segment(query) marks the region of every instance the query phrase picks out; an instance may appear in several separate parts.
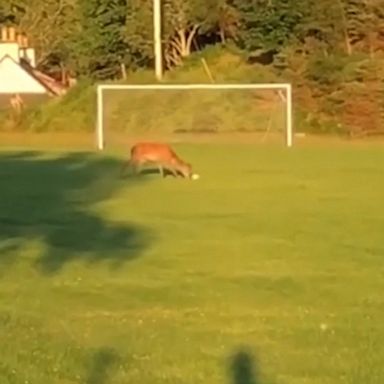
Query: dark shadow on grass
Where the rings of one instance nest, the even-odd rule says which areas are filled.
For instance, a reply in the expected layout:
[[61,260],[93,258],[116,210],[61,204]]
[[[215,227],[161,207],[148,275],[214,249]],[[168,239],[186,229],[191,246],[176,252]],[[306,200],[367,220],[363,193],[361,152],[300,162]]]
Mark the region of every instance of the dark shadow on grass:
[[134,177],[123,181],[119,176],[120,163],[117,159],[85,153],[79,153],[53,156],[49,157],[43,154],[27,152],[20,153],[0,153],[0,266],[6,266],[16,261],[19,249],[32,240],[42,241],[45,249],[36,262],[36,266],[45,273],[55,273],[70,261],[80,260],[91,262],[107,262],[112,266],[117,266],[140,255],[141,251],[150,243],[151,236],[147,229],[130,223],[128,218],[122,222],[112,222],[93,212],[94,205],[109,198],[120,188],[144,182],[142,178]]
[[237,350],[230,358],[229,367],[230,367],[229,372],[231,380],[230,381],[231,384],[276,384],[276,381],[266,377],[266,375],[261,371],[259,359],[256,354],[252,352],[250,348],[246,347],[242,347]]
[[231,357],[230,366],[230,373],[232,380],[232,384],[262,384],[259,371],[258,362],[248,349],[243,348],[238,351]]
[[118,355],[115,350],[108,348],[101,348],[94,354],[90,363],[89,371],[86,380],[85,384],[106,384],[109,382],[109,378],[112,377],[115,371],[118,367],[118,364],[120,359]]
[[[153,168],[148,167],[140,170],[140,172],[136,175],[132,174],[132,172],[128,172],[122,176],[125,178],[129,178],[148,177],[152,176],[153,177],[157,177],[161,178],[161,175],[159,169],[155,167]],[[166,169],[164,169],[164,177],[171,177],[175,178],[175,176],[170,170]],[[179,173],[178,172],[179,176],[183,176]]]

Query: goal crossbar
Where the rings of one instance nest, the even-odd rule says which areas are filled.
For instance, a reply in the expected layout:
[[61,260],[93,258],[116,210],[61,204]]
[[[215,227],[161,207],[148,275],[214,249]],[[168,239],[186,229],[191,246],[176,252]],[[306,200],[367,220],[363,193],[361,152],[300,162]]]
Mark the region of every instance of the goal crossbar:
[[149,91],[154,90],[239,90],[286,90],[286,96],[285,100],[286,106],[286,146],[290,148],[293,144],[293,120],[292,89],[292,85],[289,83],[266,83],[244,84],[222,84],[202,83],[198,84],[193,84],[110,84],[101,84],[97,86],[97,112],[96,131],[97,147],[100,151],[104,149],[104,126],[103,122],[104,118],[103,103],[103,91],[108,90],[145,90]]

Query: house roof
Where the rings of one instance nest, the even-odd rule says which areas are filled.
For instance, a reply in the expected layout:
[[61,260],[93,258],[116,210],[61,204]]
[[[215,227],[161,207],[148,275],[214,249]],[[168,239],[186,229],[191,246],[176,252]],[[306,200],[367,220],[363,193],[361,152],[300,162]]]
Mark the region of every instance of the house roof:
[[52,94],[57,96],[61,95],[65,93],[67,88],[53,78],[34,68],[28,63],[28,61],[22,58],[20,61],[20,66],[27,72],[32,76],[42,85],[46,88],[48,92]]
[[4,55],[0,60],[0,64],[5,60],[11,60],[14,64],[18,66],[30,76],[35,80],[43,87],[46,89],[47,93],[53,96],[57,96],[61,95],[66,92],[66,87],[61,84],[54,79],[47,75],[37,70],[30,65],[25,59],[21,58],[19,63],[13,59],[10,55]]

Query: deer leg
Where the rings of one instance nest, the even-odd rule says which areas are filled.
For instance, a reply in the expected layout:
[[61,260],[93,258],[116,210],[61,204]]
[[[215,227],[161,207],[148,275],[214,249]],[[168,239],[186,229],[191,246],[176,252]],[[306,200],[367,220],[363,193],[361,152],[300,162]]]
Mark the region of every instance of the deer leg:
[[166,177],[165,176],[164,169],[162,165],[160,164],[158,164],[158,166],[159,172],[162,178]]
[[171,173],[172,173],[175,178],[179,177],[179,175],[177,171],[173,168],[170,168]]

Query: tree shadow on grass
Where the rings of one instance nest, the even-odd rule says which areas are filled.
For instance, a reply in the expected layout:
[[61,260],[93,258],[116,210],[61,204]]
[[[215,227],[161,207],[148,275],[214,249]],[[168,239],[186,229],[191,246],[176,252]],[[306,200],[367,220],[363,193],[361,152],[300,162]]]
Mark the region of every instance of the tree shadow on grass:
[[151,236],[148,230],[134,224],[111,222],[92,212],[93,206],[112,196],[119,188],[143,182],[143,178],[133,177],[123,181],[119,176],[120,163],[116,159],[84,153],[50,156],[32,152],[17,153],[0,153],[0,263],[14,263],[18,250],[31,240],[41,240],[46,249],[36,262],[36,266],[44,273],[56,273],[68,262],[80,259],[89,262],[107,261],[116,266],[139,255],[142,250],[150,243]]
[[112,349],[108,348],[101,348],[93,355],[86,380],[84,384],[107,384],[109,380],[109,377],[111,377],[118,366],[120,358],[116,351]]

